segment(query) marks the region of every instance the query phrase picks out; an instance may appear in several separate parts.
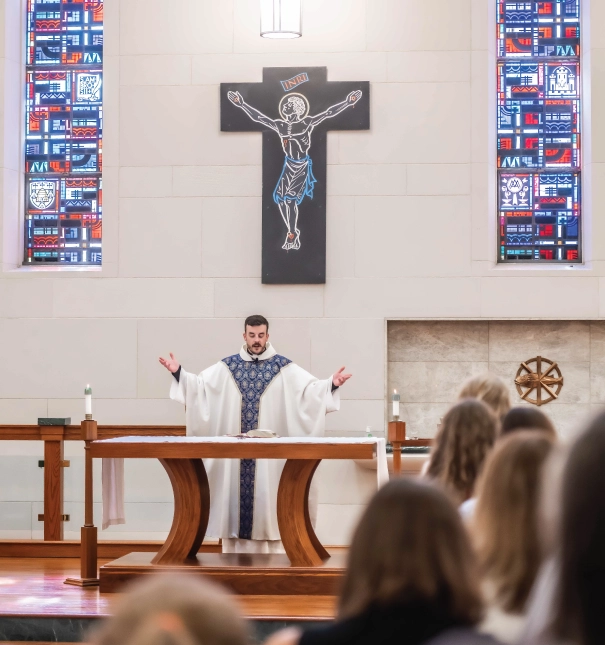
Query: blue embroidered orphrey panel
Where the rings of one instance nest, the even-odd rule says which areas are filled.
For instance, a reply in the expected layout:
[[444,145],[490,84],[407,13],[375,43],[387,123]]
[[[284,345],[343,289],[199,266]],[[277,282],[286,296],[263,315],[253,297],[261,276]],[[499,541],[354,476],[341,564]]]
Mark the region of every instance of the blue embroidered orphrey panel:
[[[266,389],[273,380],[291,361],[283,356],[276,355],[264,361],[245,361],[238,354],[222,359],[230,371],[242,397],[241,412],[241,432],[245,433],[258,428],[260,401]],[[250,459],[240,460],[240,500],[239,531],[238,535],[240,539],[252,539],[254,504],[255,472],[256,460]]]
[[581,86],[580,51],[580,0],[521,1],[517,0],[497,0],[498,59],[497,66],[497,133],[499,262],[581,263]]

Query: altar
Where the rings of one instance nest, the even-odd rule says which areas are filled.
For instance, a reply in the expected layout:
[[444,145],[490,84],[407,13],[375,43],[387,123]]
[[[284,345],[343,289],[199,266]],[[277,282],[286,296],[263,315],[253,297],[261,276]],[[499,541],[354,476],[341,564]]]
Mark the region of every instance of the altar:
[[[310,520],[308,497],[313,476],[322,459],[376,460],[377,470],[377,487],[388,481],[385,440],[374,438],[288,438],[185,437],[136,437],[90,441],[90,458],[129,458],[158,459],[167,471],[172,485],[174,497],[174,517],[168,537],[158,553],[132,553],[101,567],[99,576],[101,592],[117,591],[126,580],[158,571],[167,570],[194,575],[204,574],[212,577],[240,594],[330,595],[334,594],[345,567],[344,556],[331,556],[318,539]],[[277,494],[277,514],[279,528],[286,555],[260,554],[256,555],[208,553],[197,555],[205,536],[210,506],[210,491],[203,458],[246,459],[286,459]]]

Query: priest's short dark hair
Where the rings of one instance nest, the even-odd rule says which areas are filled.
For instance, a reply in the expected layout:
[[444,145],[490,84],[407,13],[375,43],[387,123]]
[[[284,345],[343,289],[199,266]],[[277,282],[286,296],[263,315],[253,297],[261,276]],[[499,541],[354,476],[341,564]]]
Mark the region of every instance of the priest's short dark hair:
[[251,315],[246,318],[244,328],[245,330],[247,326],[255,327],[265,325],[268,331],[269,327],[269,323],[265,317],[261,315]]

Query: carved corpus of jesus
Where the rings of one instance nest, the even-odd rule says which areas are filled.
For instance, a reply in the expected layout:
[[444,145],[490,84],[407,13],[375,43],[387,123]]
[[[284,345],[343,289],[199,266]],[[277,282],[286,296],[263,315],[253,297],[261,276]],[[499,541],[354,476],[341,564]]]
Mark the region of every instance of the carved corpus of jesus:
[[276,132],[280,138],[285,157],[284,165],[273,194],[273,198],[287,227],[287,234],[282,249],[287,250],[298,250],[301,245],[298,225],[299,207],[305,196],[313,198],[313,188],[316,181],[312,171],[312,161],[309,154],[313,129],[326,119],[334,117],[360,100],[362,92],[358,90],[349,94],[345,100],[314,116],[308,116],[309,102],[304,95],[297,93],[288,94],[280,101],[279,110],[282,119],[272,119],[246,103],[239,92],[229,91],[227,96],[232,103],[243,110],[252,120],[260,123]]

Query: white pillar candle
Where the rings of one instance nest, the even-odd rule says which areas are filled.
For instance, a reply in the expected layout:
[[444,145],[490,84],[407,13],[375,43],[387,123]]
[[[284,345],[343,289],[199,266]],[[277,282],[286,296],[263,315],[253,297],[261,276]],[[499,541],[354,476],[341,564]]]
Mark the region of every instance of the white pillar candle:
[[396,388],[392,396],[392,409],[393,417],[397,418],[399,417],[400,401],[400,395],[398,394]]
[[92,415],[92,391],[90,387],[91,386],[87,384],[85,391],[85,415]]

